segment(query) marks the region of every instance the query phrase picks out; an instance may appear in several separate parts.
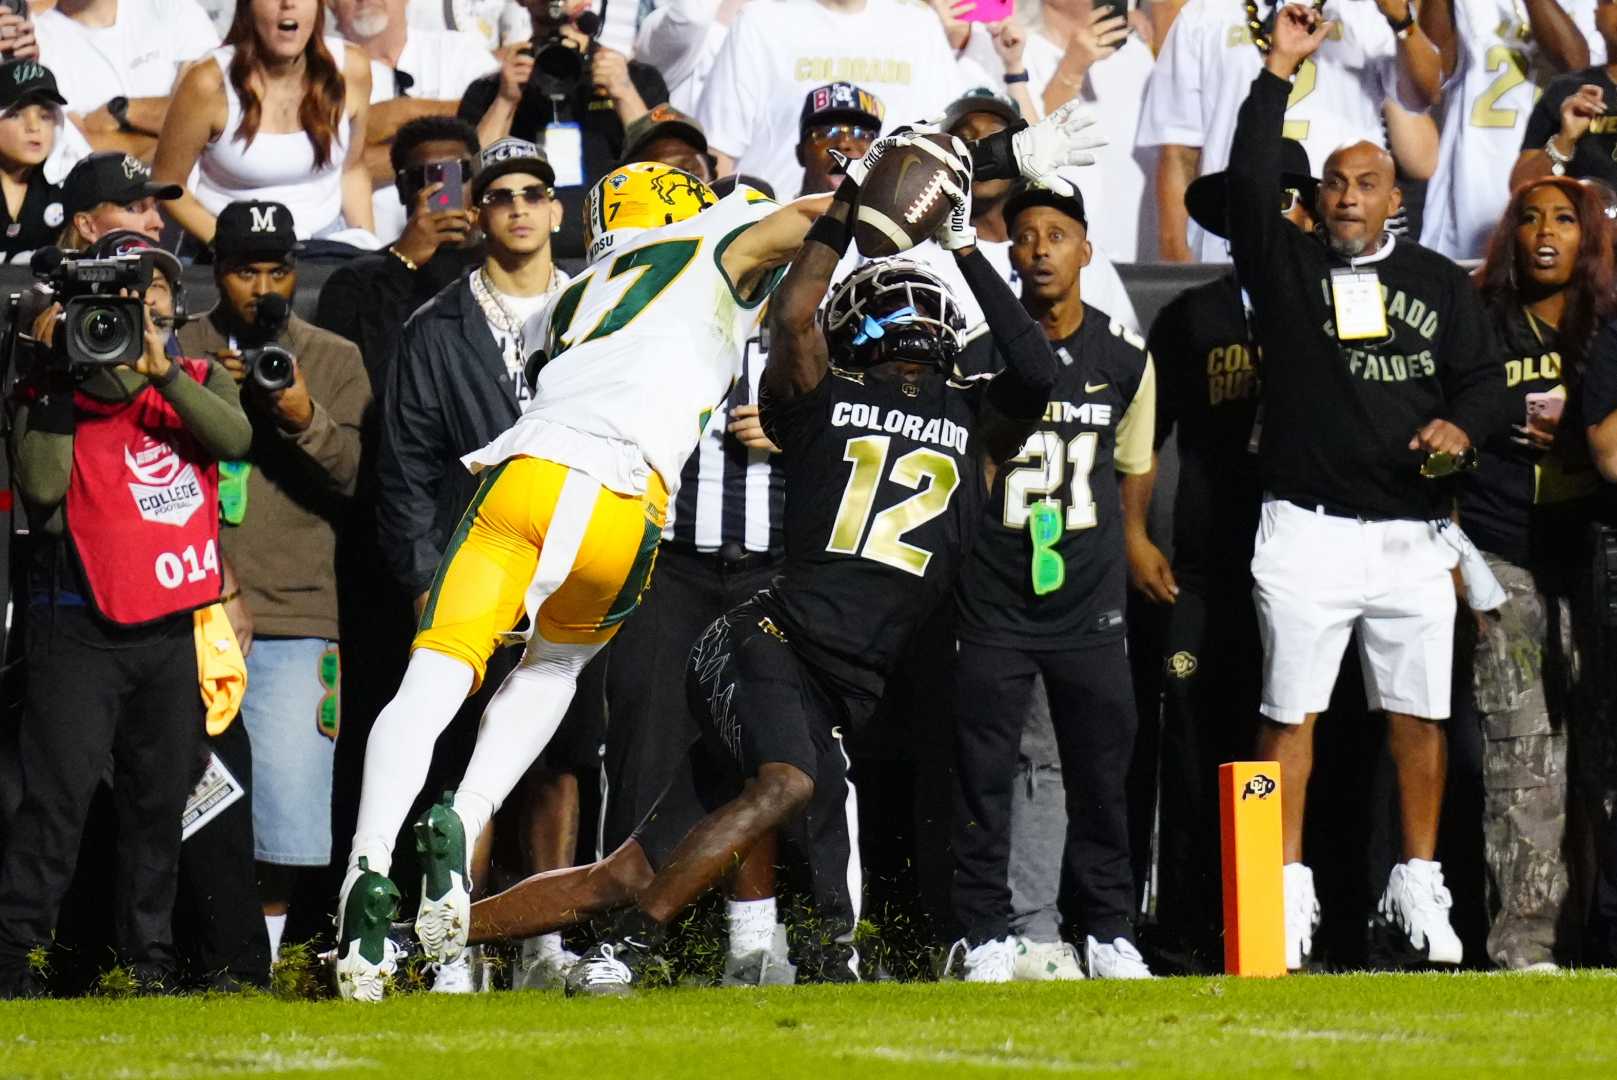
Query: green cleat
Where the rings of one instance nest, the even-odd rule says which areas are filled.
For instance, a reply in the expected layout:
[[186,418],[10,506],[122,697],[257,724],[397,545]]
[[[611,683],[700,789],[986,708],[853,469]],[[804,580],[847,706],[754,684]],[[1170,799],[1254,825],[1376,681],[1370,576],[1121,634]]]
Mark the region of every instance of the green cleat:
[[416,933],[426,955],[438,964],[452,964],[459,959],[466,946],[470,923],[470,906],[468,849],[463,823],[451,805],[452,793],[446,792],[442,801],[427,810],[414,826],[417,852],[423,869],[421,897],[415,924]]
[[338,989],[342,999],[378,1002],[384,996],[387,979],[395,973],[398,947],[387,936],[400,899],[397,889],[387,877],[369,870],[369,859],[360,857],[358,876],[353,879],[341,899],[335,966]]

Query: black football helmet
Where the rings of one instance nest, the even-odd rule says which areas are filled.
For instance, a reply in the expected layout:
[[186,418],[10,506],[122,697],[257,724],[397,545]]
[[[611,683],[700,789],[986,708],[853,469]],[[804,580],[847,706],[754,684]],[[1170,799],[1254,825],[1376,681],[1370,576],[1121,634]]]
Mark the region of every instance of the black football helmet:
[[888,258],[861,265],[836,286],[822,312],[822,322],[833,366],[862,370],[890,360],[924,364],[948,372],[960,350],[965,321],[960,308],[944,281],[920,264],[900,258]]

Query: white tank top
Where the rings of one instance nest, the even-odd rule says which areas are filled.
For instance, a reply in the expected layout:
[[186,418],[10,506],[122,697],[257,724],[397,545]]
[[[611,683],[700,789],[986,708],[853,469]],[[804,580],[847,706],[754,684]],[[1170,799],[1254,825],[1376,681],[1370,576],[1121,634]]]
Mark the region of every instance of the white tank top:
[[[329,163],[316,170],[313,149],[305,132],[279,133],[259,132],[249,145],[234,138],[242,119],[242,104],[228,74],[235,47],[226,45],[208,54],[223,72],[228,116],[223,133],[203,150],[191,188],[197,199],[215,216],[229,202],[251,199],[282,203],[292,212],[297,237],[302,240],[341,231],[341,174],[351,135],[352,120],[345,116],[335,134]],[[340,69],[346,56],[343,39],[329,36],[323,40]]]

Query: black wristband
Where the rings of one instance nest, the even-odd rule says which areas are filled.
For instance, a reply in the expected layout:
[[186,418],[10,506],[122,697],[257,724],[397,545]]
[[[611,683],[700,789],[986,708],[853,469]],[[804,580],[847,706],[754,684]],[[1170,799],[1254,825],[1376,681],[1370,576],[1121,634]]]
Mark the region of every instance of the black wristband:
[[1025,121],[971,143],[973,179],[978,181],[993,180],[1013,180],[1020,177],[1012,147],[1012,136],[1027,126]]
[[1390,16],[1386,18],[1388,24],[1393,31],[1395,36],[1412,27],[1416,21],[1416,10],[1412,2],[1406,6],[1406,15],[1402,20],[1394,21]]
[[851,222],[837,221],[827,214],[820,217],[812,224],[805,237],[804,242],[817,242],[833,250],[839,258],[845,253],[852,238]]
[[1003,80],[1007,85],[1011,84],[1026,83],[1030,81],[1030,77],[1028,72],[1025,71],[1020,73],[1004,75]]

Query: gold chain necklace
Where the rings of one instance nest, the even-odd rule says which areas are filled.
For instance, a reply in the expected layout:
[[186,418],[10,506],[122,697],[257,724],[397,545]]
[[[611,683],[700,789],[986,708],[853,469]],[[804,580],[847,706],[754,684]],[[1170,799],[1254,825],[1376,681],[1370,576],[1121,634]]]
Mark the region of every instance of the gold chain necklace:
[[[1264,29],[1266,20],[1260,19],[1256,0],[1245,0],[1245,11],[1247,18],[1247,26],[1251,34],[1253,43],[1261,54],[1267,55],[1270,50],[1272,43],[1270,36]],[[1276,0],[1276,5],[1269,18],[1274,18],[1286,0]],[[1311,0],[1316,11],[1322,11],[1326,0]]]

